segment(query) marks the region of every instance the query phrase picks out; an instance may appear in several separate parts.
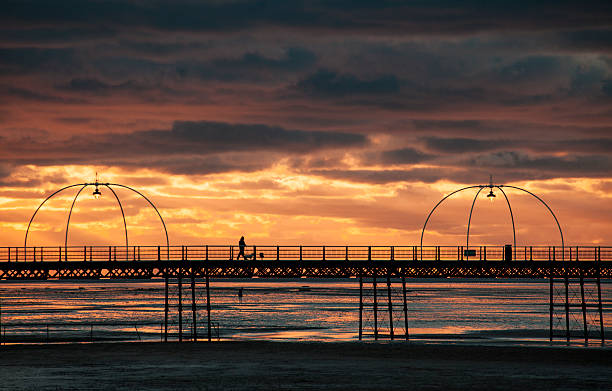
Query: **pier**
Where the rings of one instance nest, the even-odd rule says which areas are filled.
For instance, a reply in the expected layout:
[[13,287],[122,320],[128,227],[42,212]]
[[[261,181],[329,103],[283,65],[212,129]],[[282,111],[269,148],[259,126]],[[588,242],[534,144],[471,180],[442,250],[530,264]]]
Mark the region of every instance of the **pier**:
[[279,278],[339,278],[385,276],[415,278],[471,277],[476,278],[562,278],[566,277],[612,278],[612,247],[588,246],[529,246],[513,247],[509,250],[508,246],[482,246],[466,248],[462,246],[328,246],[248,246],[246,254],[256,254],[255,259],[237,260],[238,246],[191,245],[187,246],[103,246],[0,247],[0,280],[15,279],[27,280],[131,278],[144,279],[193,274],[197,277]]
[[[46,247],[0,247],[0,280],[161,279],[165,280],[164,341],[172,337],[168,330],[170,312],[175,311],[178,319],[177,341],[197,340],[198,309],[205,309],[207,328],[205,339],[212,340],[210,278],[332,278],[355,279],[359,284],[359,339],[363,339],[369,326],[372,338],[409,339],[406,280],[412,278],[501,278],[544,279],[549,281],[550,340],[557,338],[569,339],[576,338],[569,321],[581,318],[580,338],[605,340],[601,294],[601,279],[612,279],[612,246],[476,246],[467,248],[460,246],[246,246],[247,260],[237,260],[238,246],[191,245],[187,246],[68,246]],[[191,323],[192,332],[186,335],[182,325]],[[402,315],[397,323],[397,311]]]

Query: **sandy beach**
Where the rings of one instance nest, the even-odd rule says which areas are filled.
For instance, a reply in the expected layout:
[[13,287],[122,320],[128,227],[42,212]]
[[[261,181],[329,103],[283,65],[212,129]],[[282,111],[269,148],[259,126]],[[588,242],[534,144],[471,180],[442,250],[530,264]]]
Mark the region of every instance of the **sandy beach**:
[[426,389],[467,390],[533,390],[608,389],[612,378],[612,348],[492,346],[405,343],[340,343],[224,342],[204,343],[148,343],[29,345],[1,346],[0,351],[1,389],[14,390],[166,390],[185,389],[208,390],[374,390]]

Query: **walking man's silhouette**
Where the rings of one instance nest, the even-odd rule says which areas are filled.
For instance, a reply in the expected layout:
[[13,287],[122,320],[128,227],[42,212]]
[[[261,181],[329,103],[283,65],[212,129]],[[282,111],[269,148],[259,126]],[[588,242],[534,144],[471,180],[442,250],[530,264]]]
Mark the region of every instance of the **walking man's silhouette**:
[[238,260],[240,257],[241,255],[245,261],[246,260],[245,251],[246,244],[244,238],[244,236],[242,236],[239,241],[239,253],[236,259]]

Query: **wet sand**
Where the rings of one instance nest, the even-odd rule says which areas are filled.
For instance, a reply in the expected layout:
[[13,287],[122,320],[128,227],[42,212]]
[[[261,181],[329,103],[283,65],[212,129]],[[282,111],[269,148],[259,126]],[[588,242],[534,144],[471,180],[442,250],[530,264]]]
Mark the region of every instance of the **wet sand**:
[[14,390],[170,390],[185,389],[208,390],[397,390],[467,390],[539,390],[608,389],[612,383],[612,348],[492,346],[406,343],[224,342],[202,343],[141,343],[38,345],[16,345],[0,347],[0,388]]

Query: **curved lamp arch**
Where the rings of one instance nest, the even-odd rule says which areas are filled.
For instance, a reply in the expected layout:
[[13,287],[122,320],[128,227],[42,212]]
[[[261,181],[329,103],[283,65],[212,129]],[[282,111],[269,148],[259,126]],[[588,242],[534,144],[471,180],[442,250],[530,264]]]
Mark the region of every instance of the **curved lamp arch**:
[[88,184],[82,183],[79,184],[75,184],[64,187],[56,191],[50,195],[39,205],[30,219],[26,230],[24,241],[24,248],[28,247],[27,246],[27,241],[29,230],[33,221],[34,218],[43,205],[50,199],[57,194],[67,189],[78,186],[83,186]]
[[[468,221],[467,230],[466,247],[469,251],[469,238],[471,219],[472,215],[474,206],[479,194],[485,188],[481,187],[480,187],[473,200],[470,210]],[[467,256],[467,260],[469,260],[469,253]]]
[[[111,183],[101,183],[96,181],[95,183],[82,183],[66,186],[56,191],[47,197],[37,208],[30,219],[25,233],[24,242],[24,248],[27,248],[27,241],[30,227],[34,219],[38,212],[47,201],[59,193],[67,189],[79,186],[81,187],[73,199],[69,212],[66,225],[64,247],[67,248],[69,225],[73,209],[77,199],[81,192],[88,186],[104,186],[112,192],[119,206],[122,216],[124,226],[126,249],[129,245],[128,238],[128,230],[124,210],[119,197],[112,187],[112,186],[116,186],[128,189],[136,193],[147,201],[157,214],[162,224],[166,240],[166,247],[169,248],[169,238],[165,222],[159,211],[150,199],[140,192],[126,185]],[[169,256],[169,251],[167,255]]]
[[516,234],[514,217],[513,216],[513,212],[510,204],[509,199],[506,194],[500,186],[494,186],[499,189],[504,196],[505,199],[507,203],[509,209],[511,220],[513,232],[513,245],[516,249]]
[[167,229],[164,221],[160,213],[156,207],[145,195],[138,191],[128,186],[124,185],[111,183],[107,183],[106,186],[117,186],[125,188],[130,190],[136,193],[146,200],[153,208],[159,217],[163,227],[165,234],[167,247],[169,247],[169,242]]
[[127,226],[123,207],[119,198],[115,191],[109,186],[107,185],[103,185],[106,187],[112,192],[114,196],[118,203],[121,212],[124,225],[126,248],[129,247],[128,236]]
[[[76,194],[71,205],[67,219],[66,227],[65,232],[65,249],[67,249],[67,245],[68,235],[69,225],[73,208],[79,195],[85,188],[89,186],[89,184],[84,184],[79,190]],[[65,252],[65,253],[67,257],[67,252]]]
[[421,235],[420,244],[420,258],[422,261],[422,249],[423,237],[426,227],[427,224],[431,216],[436,209],[447,199],[453,195],[462,191],[473,188],[477,188],[481,187],[478,185],[474,185],[476,186],[470,186],[459,189],[455,191],[454,191],[441,199],[434,207],[429,213],[424,224]]
[[479,194],[483,189],[488,187],[492,189],[495,188],[499,189],[504,196],[509,209],[512,224],[513,236],[513,244],[516,249],[516,228],[512,208],[508,197],[502,188],[505,187],[520,190],[529,194],[534,197],[544,205],[553,217],[557,225],[560,234],[562,247],[562,258],[564,261],[564,238],[560,224],[556,216],[550,207],[539,197],[533,193],[525,189],[516,186],[506,185],[495,185],[492,184],[488,185],[475,185],[462,188],[455,191],[442,198],[434,207],[430,212],[427,217],[422,230],[420,244],[420,259],[423,259],[422,253],[423,241],[423,236],[428,222],[432,214],[438,207],[441,204],[447,199],[453,195],[464,190],[475,188],[479,188],[473,200],[469,214],[466,239],[466,246],[469,250],[469,238],[471,219],[474,206]]
[[556,216],[552,210],[545,201],[543,201],[540,197],[533,193],[525,189],[519,187],[508,185],[501,185],[504,187],[513,188],[527,193],[534,197],[542,203],[548,210],[550,212],[556,223],[560,234],[562,247],[562,259],[564,262],[564,239],[561,226]]
[[[476,194],[471,207],[468,221],[466,243],[466,249],[469,249],[469,240],[471,219],[473,211],[474,205],[480,192],[486,187],[499,189],[504,196],[509,209],[511,219],[513,235],[513,245],[516,249],[516,232],[515,225],[512,208],[508,198],[506,194],[500,186],[485,186],[481,187],[479,191]],[[470,254],[466,255],[467,260],[469,260],[469,255]]]
[[[64,246],[67,251],[67,247],[69,229],[69,225],[71,217],[72,212],[77,199],[80,194],[86,187],[94,185],[102,185],[108,188],[113,194],[115,198],[118,203],[122,216],[124,228],[125,236],[125,245],[127,249],[129,247],[127,226],[124,211],[122,205],[118,196],[112,188],[106,184],[90,184],[88,183],[83,186],[77,193],[74,198],[68,215],[66,227],[65,232],[65,244]],[[66,250],[65,254],[67,254]]]

